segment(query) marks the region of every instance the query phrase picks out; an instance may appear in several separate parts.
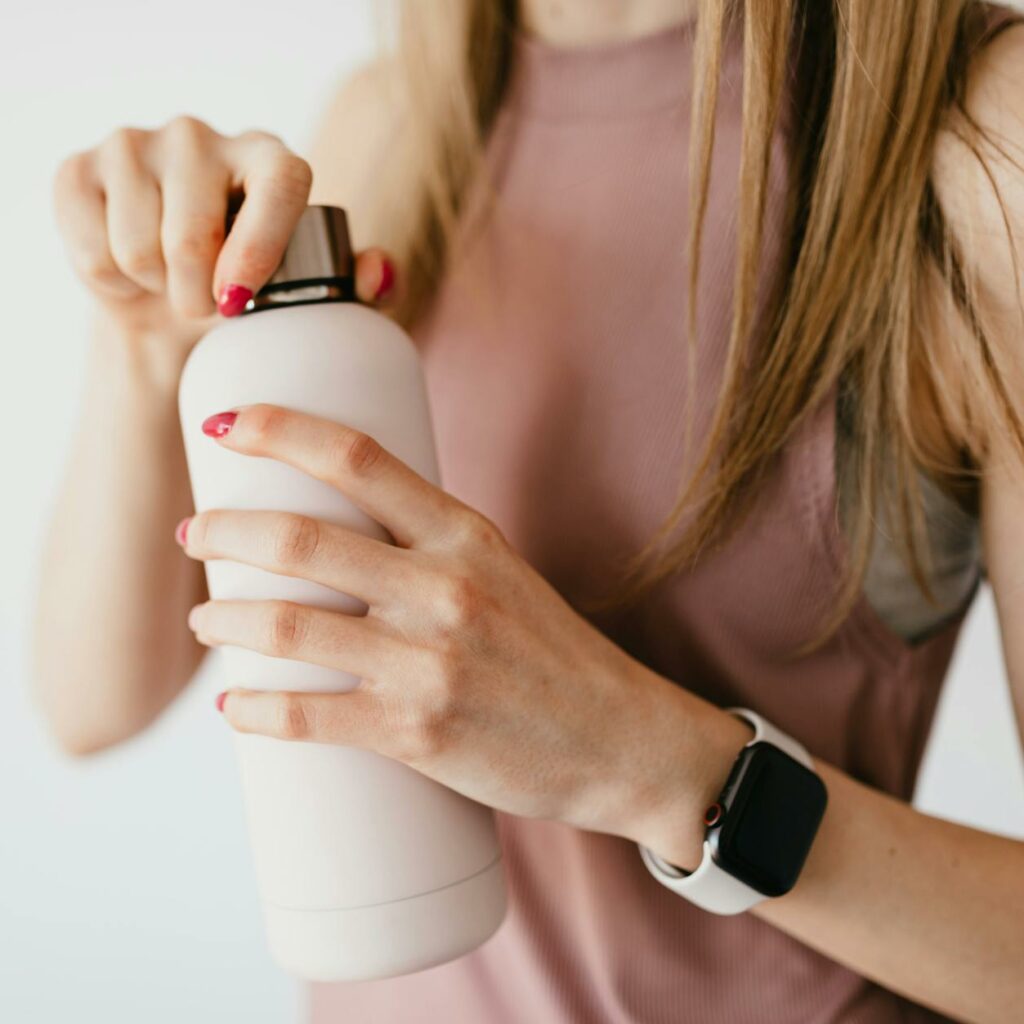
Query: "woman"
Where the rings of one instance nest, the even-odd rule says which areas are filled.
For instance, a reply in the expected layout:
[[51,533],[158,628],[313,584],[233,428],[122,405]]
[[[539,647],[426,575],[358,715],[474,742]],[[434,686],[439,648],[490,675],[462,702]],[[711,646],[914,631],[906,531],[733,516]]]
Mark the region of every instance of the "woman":
[[[912,3],[637,0],[632,3],[454,0],[443,5],[407,4],[399,53],[346,86],[326,116],[308,164],[259,131],[228,138],[187,117],[156,131],[124,129],[60,166],[55,203],[70,256],[97,298],[84,418],[52,531],[39,612],[38,695],[59,739],[84,754],[141,731],[188,682],[206,646],[227,643],[354,671],[365,683],[347,695],[228,692],[217,701],[231,727],[280,737],[371,746],[498,810],[512,899],[510,918],[492,941],[462,960],[399,980],[313,988],[315,1020],[478,1021],[1010,1021],[1024,1013],[1024,846],[930,817],[907,804],[943,676],[983,561],[995,591],[1019,717],[1024,706],[1024,608],[1017,551],[1024,498],[1018,242],[1024,237],[1024,30],[973,0]],[[387,246],[400,270],[375,249],[357,263],[360,298],[388,302],[423,350],[447,495],[351,428],[267,406],[211,411],[210,443],[291,463],[332,483],[392,531],[393,548],[309,520],[220,509],[191,517],[173,395],[184,355],[214,315],[234,315],[269,276],[311,188],[313,201],[349,206],[357,238]],[[786,861],[796,885],[731,916],[703,909],[687,888],[726,779],[753,731],[732,707],[751,709],[808,752],[829,797],[820,827],[805,821],[809,856]],[[369,615],[354,620],[293,605],[207,601],[200,563],[223,556],[318,581],[367,598]],[[762,858],[779,809],[762,805],[766,829],[749,853]]]

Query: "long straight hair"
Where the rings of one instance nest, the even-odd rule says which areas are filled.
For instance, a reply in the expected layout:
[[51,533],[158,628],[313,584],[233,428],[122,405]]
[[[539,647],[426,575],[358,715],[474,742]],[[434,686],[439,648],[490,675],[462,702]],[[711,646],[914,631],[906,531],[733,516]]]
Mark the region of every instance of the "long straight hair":
[[[970,61],[991,28],[990,10],[974,0],[701,0],[696,26],[690,153],[690,261],[690,345],[695,342],[700,248],[709,188],[723,41],[730,31],[742,31],[744,69],[734,304],[724,375],[710,430],[672,510],[595,608],[629,603],[670,574],[685,570],[726,539],[744,515],[779,452],[806,416],[836,388],[842,401],[850,393],[857,481],[847,571],[816,640],[829,636],[855,602],[869,561],[874,517],[882,507],[895,525],[906,561],[923,593],[930,598],[927,532],[922,513],[919,472],[922,468],[960,496],[971,491],[990,431],[1011,435],[1024,456],[1024,425],[1004,383],[1006,373],[977,313],[976,290],[943,217],[931,176],[939,130],[952,129],[982,162],[982,131],[966,113],[965,90]],[[408,280],[400,318],[412,323],[429,302],[450,257],[467,192],[480,173],[482,152],[509,77],[518,14],[516,0],[404,0],[398,51],[418,163],[413,224],[401,250]],[[801,111],[792,138],[788,227],[789,253],[765,319],[756,325],[771,141],[786,101]],[[954,366],[971,391],[971,437],[962,437],[963,391],[942,377],[942,366]],[[949,443],[937,447],[916,414],[923,394]],[[951,327],[925,339],[926,313],[944,296]],[[748,344],[756,328],[764,343]]]

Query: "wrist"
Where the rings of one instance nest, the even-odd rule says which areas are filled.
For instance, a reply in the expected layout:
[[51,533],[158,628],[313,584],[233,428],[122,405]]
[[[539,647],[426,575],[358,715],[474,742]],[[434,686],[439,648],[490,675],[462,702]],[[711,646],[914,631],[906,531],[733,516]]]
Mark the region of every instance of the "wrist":
[[181,372],[191,349],[203,332],[204,324],[194,325],[187,329],[170,327],[157,329],[146,323],[133,323],[130,318],[123,317],[97,303],[93,309],[90,335],[92,359],[98,362],[103,373],[115,380],[121,379],[130,386],[133,393],[141,392],[152,398],[176,399]]
[[652,739],[661,752],[650,761],[657,775],[643,780],[635,804],[635,814],[630,824],[629,837],[651,850],[667,862],[688,871],[694,871],[702,859],[705,828],[703,819],[707,807],[718,799],[737,756],[754,733],[745,722],[665,680],[673,692],[666,700],[665,713]]

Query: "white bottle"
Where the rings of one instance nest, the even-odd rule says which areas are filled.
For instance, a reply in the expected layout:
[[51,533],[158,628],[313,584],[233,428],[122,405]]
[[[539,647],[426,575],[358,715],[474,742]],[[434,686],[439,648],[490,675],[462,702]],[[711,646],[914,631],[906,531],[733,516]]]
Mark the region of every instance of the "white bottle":
[[[235,733],[250,837],[271,952],[284,969],[312,980],[356,980],[406,973],[447,961],[472,950],[495,932],[505,914],[505,887],[492,812],[393,760],[365,750]],[[247,404],[268,402],[336,420],[365,431],[424,476],[439,483],[426,392],[413,342],[390,320],[353,301],[353,262],[343,210],[312,205],[302,215],[278,270],[240,316],[219,323],[197,345],[185,365],[180,387],[180,412],[196,511],[218,508],[283,510],[303,513],[386,539],[387,533],[332,488],[279,462],[232,453],[201,432],[206,416]],[[211,598],[285,599],[353,614],[365,610],[363,602],[321,586],[224,560],[210,560],[205,567]],[[223,647],[220,652],[224,687],[306,691],[346,691],[359,683],[352,675],[300,662],[266,657],[241,648]]]

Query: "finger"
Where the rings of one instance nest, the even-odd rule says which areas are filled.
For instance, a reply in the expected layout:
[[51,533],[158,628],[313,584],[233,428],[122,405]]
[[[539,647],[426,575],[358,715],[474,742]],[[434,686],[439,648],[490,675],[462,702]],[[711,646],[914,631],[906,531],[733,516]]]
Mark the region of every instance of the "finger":
[[382,304],[392,297],[395,281],[395,273],[393,261],[383,250],[374,248],[358,254],[356,261],[355,278],[356,296],[365,304]]
[[360,687],[348,692],[335,694],[316,694],[285,691],[261,691],[238,689],[228,690],[221,703],[221,709],[229,724],[240,732],[261,734],[280,739],[341,744],[379,750],[385,741],[387,733],[387,718],[377,697],[371,692]]
[[398,656],[397,643],[377,620],[308,606],[288,601],[213,600],[193,607],[187,621],[199,641],[209,646],[227,645],[245,648],[272,657],[300,661],[338,670],[364,678],[377,676],[393,667]]
[[122,141],[105,149],[103,177],[106,184],[106,225],[110,249],[113,259],[123,274],[151,293],[162,293],[166,284],[166,272],[160,240],[162,200],[157,180],[143,161],[137,136],[131,129],[112,137]]
[[362,510],[389,531],[399,545],[410,546],[451,534],[460,517],[467,517],[472,511],[416,472],[385,449],[371,436],[336,422],[268,404],[257,404],[210,416],[202,428],[234,451],[277,459],[337,488]]
[[102,294],[115,298],[127,299],[144,295],[144,289],[121,273],[111,253],[108,239],[105,195],[92,156],[83,151],[65,159],[58,168],[53,181],[53,203],[58,227],[70,261],[76,272],[86,285]]
[[216,263],[213,279],[213,291],[224,312],[241,311],[225,304],[234,301],[240,290],[252,295],[264,285],[281,261],[285,248],[300,215],[306,207],[312,180],[312,171],[306,161],[288,149],[275,137],[263,132],[250,132],[228,141],[228,152],[234,167],[232,186],[245,192],[244,197]]
[[167,270],[167,294],[170,305],[183,316],[198,318],[211,315],[216,309],[210,293],[214,267],[224,242],[230,180],[230,169],[216,158],[213,130],[199,121],[188,117],[175,119],[161,137],[161,151],[158,157],[163,200],[161,243]]
[[184,531],[184,548],[188,556],[203,560],[227,559],[252,565],[276,574],[307,579],[373,604],[397,597],[407,588],[411,569],[410,554],[391,545],[340,526],[297,514],[270,511],[212,510],[193,515]]

